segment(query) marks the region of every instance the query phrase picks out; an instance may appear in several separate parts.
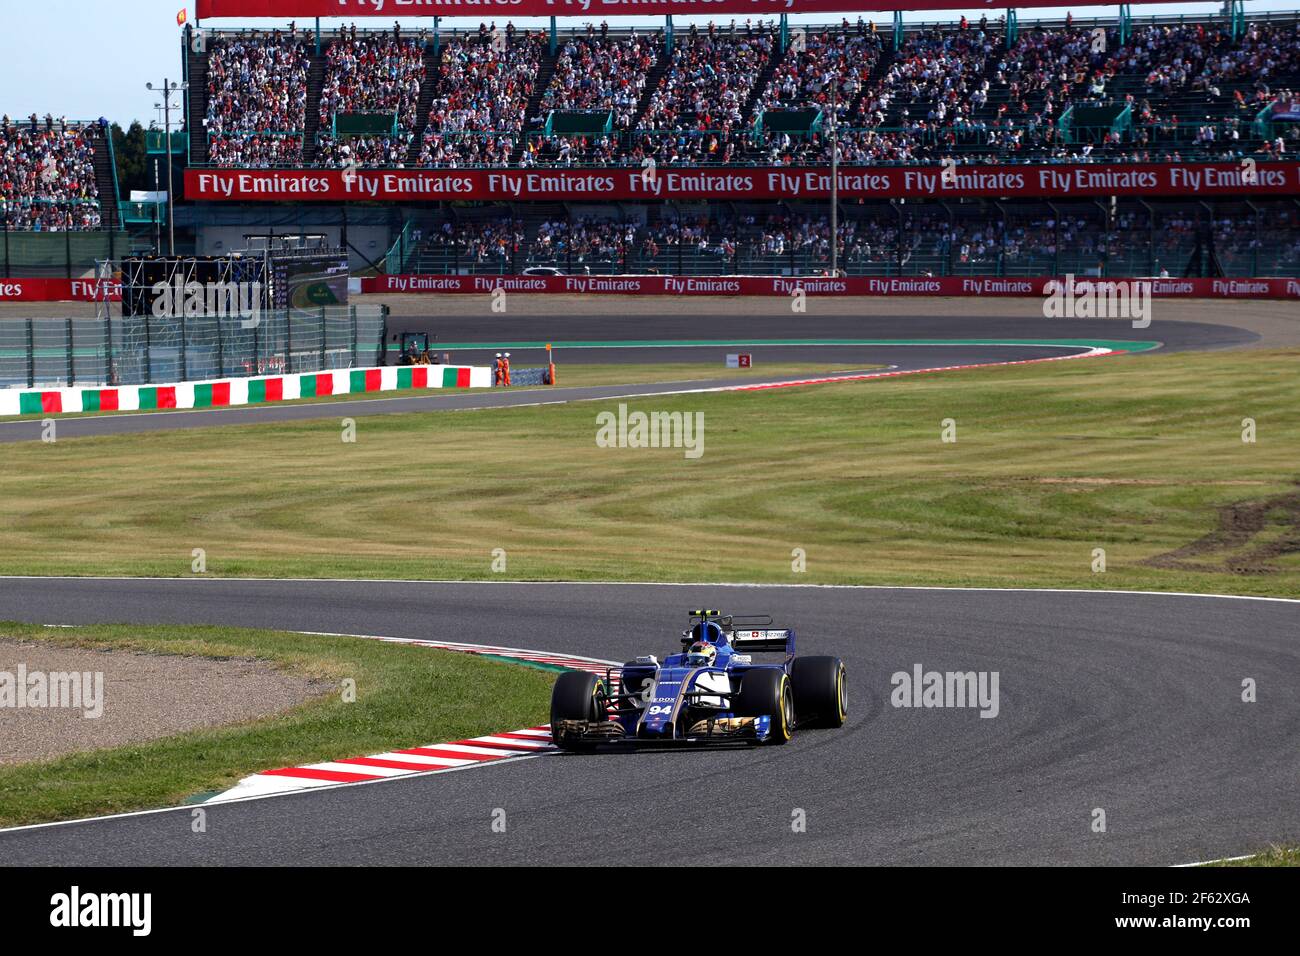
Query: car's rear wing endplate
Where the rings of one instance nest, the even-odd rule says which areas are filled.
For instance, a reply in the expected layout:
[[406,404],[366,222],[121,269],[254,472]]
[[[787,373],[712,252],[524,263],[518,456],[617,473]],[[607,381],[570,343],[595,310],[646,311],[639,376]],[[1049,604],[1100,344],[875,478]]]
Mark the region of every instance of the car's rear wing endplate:
[[728,636],[728,640],[738,652],[766,652],[795,654],[795,632],[790,629],[734,629]]

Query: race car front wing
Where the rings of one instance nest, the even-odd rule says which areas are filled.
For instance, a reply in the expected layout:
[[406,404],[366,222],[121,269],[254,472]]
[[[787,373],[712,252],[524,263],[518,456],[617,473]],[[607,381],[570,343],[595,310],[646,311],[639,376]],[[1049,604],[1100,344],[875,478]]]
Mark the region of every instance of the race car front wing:
[[628,733],[624,726],[616,720],[591,721],[575,720],[559,720],[551,728],[552,736],[557,742],[578,743],[591,746],[616,743],[649,746],[663,746],[753,741],[761,738],[767,718],[711,717],[695,721],[683,736],[638,736]]

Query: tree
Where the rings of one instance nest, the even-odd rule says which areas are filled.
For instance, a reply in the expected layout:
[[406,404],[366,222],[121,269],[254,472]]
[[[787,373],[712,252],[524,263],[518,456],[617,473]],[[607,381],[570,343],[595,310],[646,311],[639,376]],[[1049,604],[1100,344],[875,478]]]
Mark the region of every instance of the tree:
[[111,129],[116,160],[119,185],[123,198],[127,198],[132,190],[153,190],[152,169],[146,153],[145,130],[141,123],[137,120],[124,132],[118,124],[114,123]]

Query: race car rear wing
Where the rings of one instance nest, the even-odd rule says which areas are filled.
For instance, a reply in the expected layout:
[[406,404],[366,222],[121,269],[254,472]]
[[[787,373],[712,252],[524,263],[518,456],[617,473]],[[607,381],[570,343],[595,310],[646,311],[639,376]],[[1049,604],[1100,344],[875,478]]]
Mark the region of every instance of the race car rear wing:
[[[790,629],[776,629],[771,627],[773,620],[770,615],[732,615],[709,609],[690,610],[689,615],[693,621],[704,622],[712,620],[718,622],[729,643],[738,652],[784,653],[791,656],[795,654],[795,632]],[[683,645],[689,642],[691,631],[683,632]],[[751,622],[751,627],[745,627],[742,622]]]
[[784,653],[788,655],[795,655],[795,632],[791,629],[768,629],[737,629],[728,633],[728,641],[736,651],[742,653],[761,652]]

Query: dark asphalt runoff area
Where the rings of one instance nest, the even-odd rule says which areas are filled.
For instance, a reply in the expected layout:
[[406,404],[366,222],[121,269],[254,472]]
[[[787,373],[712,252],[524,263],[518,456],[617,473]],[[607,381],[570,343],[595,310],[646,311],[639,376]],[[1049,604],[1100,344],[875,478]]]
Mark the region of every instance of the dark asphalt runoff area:
[[[1241,854],[1300,839],[1300,603],[1161,594],[729,586],[197,580],[8,579],[0,579],[0,618],[51,623],[205,623],[441,639],[561,651],[612,659],[673,651],[691,606],[775,615],[778,624],[796,628],[800,652],[843,657],[850,679],[850,717],[843,729],[806,731],[784,748],[548,756],[468,770],[210,807],[205,834],[192,833],[189,809],[0,833],[0,858],[10,865],[599,864],[629,861],[670,864],[1173,864]],[[923,670],[998,672],[998,715],[984,719],[972,708],[907,709],[891,706],[892,674]],[[1242,702],[1242,682],[1249,677],[1258,687],[1257,703]],[[496,810],[505,811],[506,833],[492,829]],[[1105,811],[1105,833],[1092,829],[1097,809]]]
[[[817,313],[814,305],[803,315],[709,311],[686,299],[680,309],[651,315],[599,314],[539,315],[461,311],[449,311],[427,316],[392,315],[389,320],[389,332],[429,331],[442,343],[641,340],[871,339],[877,340],[951,339],[1062,340],[1094,339],[1162,342],[1168,350],[1202,350],[1244,346],[1259,340],[1256,333],[1228,324],[1155,320],[1146,328],[1135,328],[1128,319],[1056,319],[964,314],[959,299],[952,304],[953,312],[929,315],[867,316]],[[1225,315],[1231,313],[1232,303],[1223,303]],[[1177,309],[1177,302],[1164,304]]]

